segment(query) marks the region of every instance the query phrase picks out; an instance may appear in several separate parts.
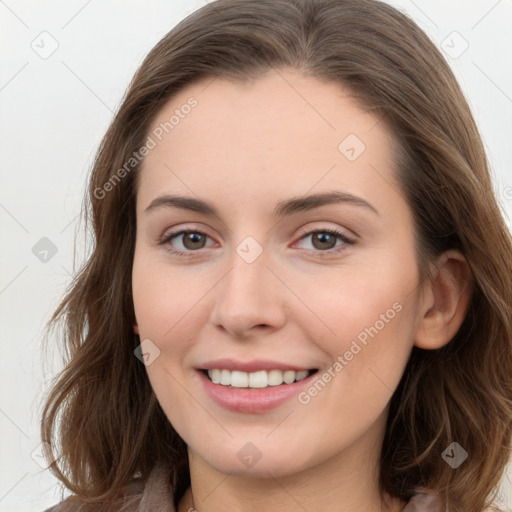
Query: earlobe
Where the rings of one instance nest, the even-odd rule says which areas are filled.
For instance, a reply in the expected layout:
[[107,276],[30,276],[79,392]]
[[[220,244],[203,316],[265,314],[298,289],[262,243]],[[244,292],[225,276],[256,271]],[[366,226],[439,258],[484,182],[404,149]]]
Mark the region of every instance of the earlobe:
[[450,342],[461,326],[467,313],[472,295],[472,280],[470,268],[465,258],[459,251],[451,250],[442,254],[439,258],[436,265],[437,270],[432,281],[428,283],[425,296],[429,299],[424,301],[423,310],[420,317],[415,336],[415,346],[423,349],[432,350],[440,348]]
[[138,324],[135,322],[133,325],[133,329],[135,334],[138,335],[139,335],[139,331]]

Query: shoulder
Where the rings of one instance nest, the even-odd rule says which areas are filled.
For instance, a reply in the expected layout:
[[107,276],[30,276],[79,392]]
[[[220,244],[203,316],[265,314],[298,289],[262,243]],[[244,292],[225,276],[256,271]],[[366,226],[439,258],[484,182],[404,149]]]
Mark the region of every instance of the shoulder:
[[43,511],[44,512],[123,512],[138,512],[139,508],[138,508],[140,500],[132,500],[128,499],[118,500],[114,503],[88,503],[74,496],[73,496]]
[[418,492],[409,502],[402,512],[441,512],[441,505],[439,497],[435,494],[433,494],[426,492]]
[[[402,512],[443,512],[442,505],[440,498],[435,494],[424,491],[420,491],[412,498]],[[501,509],[495,509],[491,507],[485,509],[484,512],[495,512]]]
[[76,496],[72,496],[42,512],[157,512],[175,512],[173,501],[173,487],[169,481],[170,474],[168,468],[156,465],[146,482],[141,478],[135,478],[128,486],[122,496],[112,502],[106,503],[89,503],[80,499]]
[[116,502],[89,503],[73,496],[43,511],[44,512],[138,512],[140,503],[141,502],[140,497],[128,497],[114,501]]
[[84,500],[75,495],[72,495],[42,512],[132,512],[136,512],[144,493],[144,483],[139,479],[134,479],[126,488],[122,496],[108,503],[91,503]]

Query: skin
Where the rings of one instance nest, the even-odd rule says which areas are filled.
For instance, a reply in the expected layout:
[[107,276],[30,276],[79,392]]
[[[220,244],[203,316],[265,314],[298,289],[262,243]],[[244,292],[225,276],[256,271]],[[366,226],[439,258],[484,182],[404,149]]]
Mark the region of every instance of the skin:
[[[268,72],[253,82],[237,83],[222,79],[204,80],[185,87],[162,108],[152,128],[165,121],[193,95],[199,103],[145,158],[137,192],[137,234],[133,270],[133,296],[136,318],[135,330],[142,340],[151,339],[161,353],[146,369],[153,389],[168,418],[189,447],[191,486],[178,505],[181,512],[193,506],[200,512],[230,510],[287,512],[296,510],[350,512],[403,509],[406,503],[378,492],[378,466],[389,401],[400,380],[414,344],[425,349],[437,349],[450,341],[462,322],[469,302],[467,262],[454,250],[439,257],[434,281],[420,285],[411,212],[395,179],[394,144],[388,129],[374,114],[358,107],[345,89],[287,69]],[[214,403],[204,391],[195,368],[206,360],[228,357],[240,360],[270,359],[318,369],[321,376],[366,328],[372,326],[397,302],[402,308],[322,390],[305,405],[294,398],[269,412],[251,414],[229,411]],[[280,200],[336,190],[363,198],[377,210],[350,203],[332,204],[275,218],[272,210]],[[198,198],[214,205],[220,215],[215,216],[164,206],[145,211],[155,198],[169,193]],[[337,147],[350,134],[356,134],[367,148],[352,162]],[[249,235],[262,247],[262,254],[250,264],[237,253],[236,247]],[[194,246],[179,236],[161,245],[163,236],[181,229],[199,230],[208,236]],[[352,245],[331,237],[331,246],[319,243],[310,231],[333,228],[355,241]],[[250,468],[241,463],[236,453],[249,441],[261,452],[261,459]],[[169,252],[170,247],[187,252],[183,258]]]

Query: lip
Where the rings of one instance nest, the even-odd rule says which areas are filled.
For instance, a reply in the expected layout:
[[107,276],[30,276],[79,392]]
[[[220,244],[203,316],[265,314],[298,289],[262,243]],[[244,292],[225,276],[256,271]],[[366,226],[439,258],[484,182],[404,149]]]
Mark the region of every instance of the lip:
[[[215,403],[228,410],[240,413],[254,414],[267,412],[280,406],[298,395],[303,388],[309,386],[314,377],[319,372],[315,372],[300,381],[289,384],[284,384],[257,389],[239,388],[235,388],[213,383],[207,376],[205,371],[197,370],[200,379],[204,387],[206,393]],[[278,369],[279,367],[274,366],[270,369]],[[224,365],[220,367],[228,370]],[[220,368],[217,365],[213,368]],[[263,369],[260,365],[258,368]]]
[[301,371],[314,369],[310,367],[303,367],[280,362],[277,361],[265,360],[237,361],[232,359],[224,358],[210,361],[200,365],[197,369],[204,369],[208,370],[213,369],[226,369],[232,371],[243,371],[249,373],[264,370],[269,371],[275,369],[283,370],[284,371],[288,370]]

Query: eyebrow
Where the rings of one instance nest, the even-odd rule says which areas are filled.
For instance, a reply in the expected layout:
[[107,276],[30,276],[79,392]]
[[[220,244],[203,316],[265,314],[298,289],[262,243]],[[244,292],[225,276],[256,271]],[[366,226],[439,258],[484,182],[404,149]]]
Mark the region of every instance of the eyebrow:
[[[380,216],[380,214],[375,207],[360,197],[347,193],[336,191],[332,191],[299,197],[294,197],[279,202],[274,209],[274,216],[279,217],[289,215],[303,211],[307,211],[327,205],[344,203],[364,207]],[[192,211],[213,217],[214,216],[219,217],[219,213],[214,206],[202,200],[191,197],[171,195],[165,195],[155,198],[145,210],[146,213],[161,207],[172,207]]]

